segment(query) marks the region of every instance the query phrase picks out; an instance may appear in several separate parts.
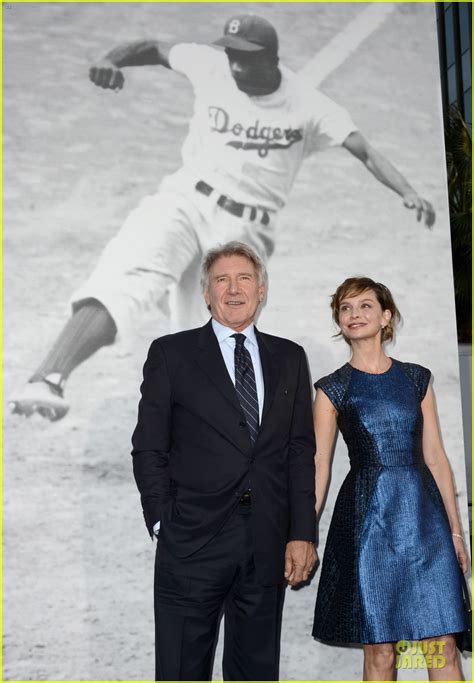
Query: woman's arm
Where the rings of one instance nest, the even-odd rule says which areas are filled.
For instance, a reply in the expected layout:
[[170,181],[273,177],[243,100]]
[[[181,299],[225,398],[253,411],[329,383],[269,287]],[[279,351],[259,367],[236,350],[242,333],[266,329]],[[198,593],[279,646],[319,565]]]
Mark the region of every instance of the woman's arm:
[[315,467],[316,469],[315,479],[316,497],[316,512],[318,520],[323,509],[330,482],[332,460],[337,426],[337,411],[325,393],[321,389],[317,389],[313,411],[313,416],[316,441]]
[[468,559],[464,542],[459,536],[462,536],[462,532],[457,507],[453,480],[450,466],[443,447],[439,430],[433,391],[430,384],[421,405],[424,420],[423,433],[423,449],[424,459],[434,478],[441,494],[448,518],[452,534],[458,534],[452,536],[458,561],[463,573],[467,573]]

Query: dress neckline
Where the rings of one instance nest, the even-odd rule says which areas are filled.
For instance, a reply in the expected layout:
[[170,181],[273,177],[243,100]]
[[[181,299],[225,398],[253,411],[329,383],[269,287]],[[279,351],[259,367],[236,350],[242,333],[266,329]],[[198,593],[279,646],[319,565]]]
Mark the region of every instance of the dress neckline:
[[384,372],[378,373],[373,373],[361,370],[350,364],[352,363],[348,362],[345,364],[351,368],[351,369],[356,371],[365,375],[374,376],[374,377],[381,376],[388,374],[392,369],[394,367],[395,363],[394,359],[390,356],[391,363],[389,367]]

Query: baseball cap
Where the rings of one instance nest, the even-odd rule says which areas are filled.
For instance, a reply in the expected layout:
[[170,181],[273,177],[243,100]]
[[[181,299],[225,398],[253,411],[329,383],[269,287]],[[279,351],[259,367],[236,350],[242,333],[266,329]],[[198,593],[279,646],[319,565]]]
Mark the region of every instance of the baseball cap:
[[224,29],[224,36],[213,43],[216,45],[247,52],[266,50],[278,54],[278,38],[276,30],[270,22],[263,18],[252,14],[236,15],[227,20]]

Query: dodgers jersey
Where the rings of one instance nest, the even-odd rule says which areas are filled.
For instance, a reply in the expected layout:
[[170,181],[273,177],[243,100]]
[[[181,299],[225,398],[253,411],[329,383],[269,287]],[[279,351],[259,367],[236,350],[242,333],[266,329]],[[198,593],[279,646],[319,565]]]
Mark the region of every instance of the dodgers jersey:
[[200,178],[239,202],[276,211],[285,205],[299,168],[304,158],[319,150],[341,144],[349,134],[357,129],[347,111],[318,91],[306,80],[285,67],[280,67],[282,78],[280,87],[272,94],[261,96],[250,96],[239,90],[232,77],[225,52],[204,45],[185,43],[173,46],[169,55],[169,62],[172,69],[184,74],[192,84],[195,96],[194,111],[182,151],[183,164]]

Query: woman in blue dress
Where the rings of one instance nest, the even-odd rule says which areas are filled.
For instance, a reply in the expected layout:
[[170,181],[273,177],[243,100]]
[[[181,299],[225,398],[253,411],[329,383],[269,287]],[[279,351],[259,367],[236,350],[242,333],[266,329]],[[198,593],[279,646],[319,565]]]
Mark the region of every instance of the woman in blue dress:
[[454,634],[466,630],[466,619],[462,603],[461,572],[467,572],[468,560],[457,509],[452,475],[439,433],[429,370],[419,365],[395,360],[385,354],[383,344],[392,339],[400,315],[388,288],[368,278],[350,278],[340,285],[332,298],[333,317],[352,352],[349,362],[315,384],[316,478],[317,515],[319,519],[329,486],[333,447],[338,427],[348,447],[351,468],[338,495],[327,538],[316,604],[313,636],[327,643],[361,643],[364,651],[364,680],[394,680],[398,641],[429,641],[421,647],[428,653],[440,654],[444,659],[425,658],[430,680],[462,680]]

